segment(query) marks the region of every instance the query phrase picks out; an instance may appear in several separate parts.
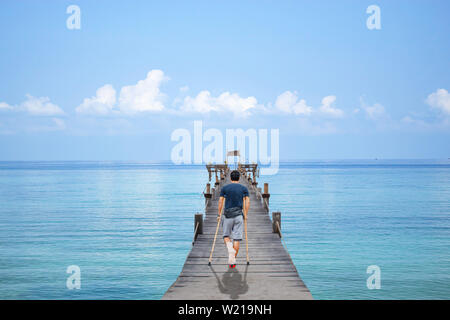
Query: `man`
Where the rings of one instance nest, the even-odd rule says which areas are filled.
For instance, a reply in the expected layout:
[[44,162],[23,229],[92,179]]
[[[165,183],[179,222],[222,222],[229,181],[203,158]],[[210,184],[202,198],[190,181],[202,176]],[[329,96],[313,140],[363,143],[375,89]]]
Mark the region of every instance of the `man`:
[[236,264],[236,257],[238,253],[240,241],[242,240],[242,236],[244,225],[244,219],[246,220],[250,204],[249,193],[247,188],[239,183],[240,175],[239,171],[233,170],[230,175],[231,179],[231,183],[223,187],[221,190],[218,208],[218,220],[221,220],[222,209],[225,201],[224,219],[222,220],[223,236],[224,242],[227,248],[229,255],[228,263],[230,268],[234,268]]

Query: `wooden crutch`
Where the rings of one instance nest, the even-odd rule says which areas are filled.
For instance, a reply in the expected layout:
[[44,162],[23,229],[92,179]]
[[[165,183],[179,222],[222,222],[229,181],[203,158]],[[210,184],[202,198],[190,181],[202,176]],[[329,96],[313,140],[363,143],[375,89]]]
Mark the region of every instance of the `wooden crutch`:
[[247,217],[245,217],[244,222],[245,233],[246,243],[246,253],[247,265],[249,265],[250,264],[248,250],[248,244],[247,227]]
[[[218,219],[218,221],[216,229],[215,234],[211,251],[209,259],[208,265],[211,265],[212,258],[215,246],[216,240],[216,239],[218,232],[222,216],[223,215],[220,215],[220,219]],[[223,209],[225,205],[225,200],[222,207],[222,211],[221,214],[223,211]]]
[[208,265],[211,265],[212,258],[214,249],[215,247],[216,239],[220,224],[221,220],[222,219],[218,219],[218,221],[216,229],[213,243],[209,259]]

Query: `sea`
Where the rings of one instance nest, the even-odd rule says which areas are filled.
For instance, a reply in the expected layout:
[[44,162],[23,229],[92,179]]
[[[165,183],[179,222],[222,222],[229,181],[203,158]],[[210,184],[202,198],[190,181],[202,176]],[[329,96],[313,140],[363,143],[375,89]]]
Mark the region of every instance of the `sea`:
[[[194,227],[194,214],[204,212],[203,192],[208,181],[208,173],[203,165],[176,165],[169,162],[70,162],[0,162],[0,299],[160,299],[177,277],[190,250]],[[440,160],[305,160],[281,162],[278,174],[258,177],[259,183],[269,182],[270,211],[281,211],[283,241],[300,275],[315,299],[450,299],[450,160]]]

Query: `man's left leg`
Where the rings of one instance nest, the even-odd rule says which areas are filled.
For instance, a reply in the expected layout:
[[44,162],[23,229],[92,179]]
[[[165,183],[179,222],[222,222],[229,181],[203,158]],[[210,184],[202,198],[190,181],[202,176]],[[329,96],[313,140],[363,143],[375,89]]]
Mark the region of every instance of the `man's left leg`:
[[235,252],[235,257],[237,257],[239,251],[240,241],[238,240],[234,240],[233,243],[233,248],[235,249],[236,253]]

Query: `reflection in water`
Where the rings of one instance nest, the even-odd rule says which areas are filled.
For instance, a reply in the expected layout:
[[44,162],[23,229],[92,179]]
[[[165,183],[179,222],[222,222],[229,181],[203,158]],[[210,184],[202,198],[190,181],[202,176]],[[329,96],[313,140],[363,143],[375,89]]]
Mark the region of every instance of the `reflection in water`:
[[225,294],[229,294],[231,299],[238,299],[240,295],[245,294],[249,288],[247,282],[247,272],[248,266],[245,267],[244,277],[240,274],[237,268],[229,268],[227,272],[223,274],[221,281],[218,276],[214,270],[212,266],[210,266],[213,273],[216,278],[220,292]]

